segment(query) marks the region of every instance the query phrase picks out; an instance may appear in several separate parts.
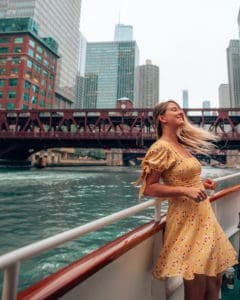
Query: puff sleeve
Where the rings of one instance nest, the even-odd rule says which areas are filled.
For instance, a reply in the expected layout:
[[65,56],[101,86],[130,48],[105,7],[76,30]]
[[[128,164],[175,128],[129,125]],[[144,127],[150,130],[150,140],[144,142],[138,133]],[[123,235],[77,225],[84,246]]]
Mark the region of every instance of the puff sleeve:
[[134,183],[135,186],[139,184],[141,180],[143,182],[139,191],[139,200],[140,200],[146,187],[146,179],[149,174],[151,174],[152,170],[154,170],[160,173],[161,174],[165,171],[171,168],[175,163],[175,158],[172,152],[169,148],[167,144],[158,141],[152,145],[146,154],[141,164],[142,169],[142,173],[138,180]]

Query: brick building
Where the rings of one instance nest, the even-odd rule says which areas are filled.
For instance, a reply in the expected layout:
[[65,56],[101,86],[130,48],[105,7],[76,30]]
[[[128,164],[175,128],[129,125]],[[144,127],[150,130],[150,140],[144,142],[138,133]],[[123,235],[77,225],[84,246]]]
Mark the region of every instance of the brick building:
[[57,64],[57,60],[59,57],[57,53],[58,46],[55,40],[49,37],[41,38],[38,35],[38,25],[30,18],[13,18],[9,19],[0,19],[0,109],[47,109],[54,108],[55,100],[55,88]]

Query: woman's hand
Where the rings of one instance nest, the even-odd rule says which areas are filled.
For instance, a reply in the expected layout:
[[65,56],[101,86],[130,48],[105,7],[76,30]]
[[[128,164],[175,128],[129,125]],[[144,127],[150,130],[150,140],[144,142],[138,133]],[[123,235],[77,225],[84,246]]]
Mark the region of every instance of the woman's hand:
[[203,189],[199,188],[190,187],[186,188],[186,189],[184,194],[191,199],[196,202],[200,202],[206,199],[207,198],[207,194],[206,193]]
[[205,188],[206,189],[210,190],[214,190],[215,188],[215,182],[212,180],[214,179],[208,178],[205,180],[204,180],[203,184]]

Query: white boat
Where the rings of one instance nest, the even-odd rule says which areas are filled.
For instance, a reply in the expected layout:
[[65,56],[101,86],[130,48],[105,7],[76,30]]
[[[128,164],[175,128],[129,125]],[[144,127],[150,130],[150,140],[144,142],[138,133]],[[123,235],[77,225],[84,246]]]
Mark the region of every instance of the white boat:
[[[95,221],[62,233],[0,256],[0,268],[4,273],[2,300],[25,299],[38,300],[42,299],[87,300],[165,300],[179,300],[184,299],[182,281],[176,277],[163,282],[152,278],[151,274],[152,268],[163,242],[163,232],[165,224],[165,216],[161,216],[161,202],[156,199],[152,199]],[[37,283],[17,294],[18,279],[21,262],[47,251],[72,240],[99,229],[107,225],[149,208],[154,206],[155,212],[155,219],[148,223],[120,237]],[[235,248],[239,253],[239,228],[240,196],[240,184],[234,185],[226,187],[210,196],[213,208],[219,222]],[[240,173],[235,174],[215,179],[217,186],[228,181],[232,182],[240,177]]]

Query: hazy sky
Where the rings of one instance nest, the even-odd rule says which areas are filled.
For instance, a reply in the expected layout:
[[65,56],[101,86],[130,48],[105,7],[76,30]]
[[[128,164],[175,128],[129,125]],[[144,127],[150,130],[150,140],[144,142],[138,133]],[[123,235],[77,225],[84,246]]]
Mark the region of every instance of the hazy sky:
[[226,52],[230,39],[239,39],[237,18],[240,5],[240,0],[82,0],[82,6],[80,30],[89,42],[113,40],[115,24],[120,23],[133,26],[134,38],[138,44],[140,55],[140,64],[144,64],[146,59],[151,59],[152,63],[160,67],[160,100],[175,99],[182,105],[182,90],[187,88],[191,107],[201,107],[204,100],[210,100],[213,107],[218,107],[218,88],[220,84],[228,82]]

